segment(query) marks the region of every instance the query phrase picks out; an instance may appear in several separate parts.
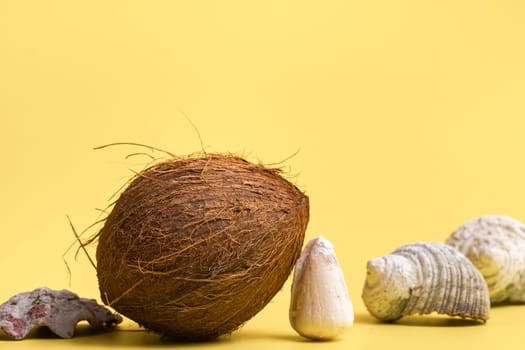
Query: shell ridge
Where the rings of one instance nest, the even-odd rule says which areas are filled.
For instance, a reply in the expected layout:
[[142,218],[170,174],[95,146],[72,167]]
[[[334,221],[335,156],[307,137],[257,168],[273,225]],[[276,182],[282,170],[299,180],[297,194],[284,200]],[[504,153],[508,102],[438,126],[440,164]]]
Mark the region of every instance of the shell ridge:
[[[377,284],[373,290],[367,290],[366,282],[363,292],[363,300],[370,313],[381,320],[388,321],[393,321],[404,316],[416,314],[429,314],[434,312],[484,321],[488,319],[490,303],[488,289],[482,275],[466,257],[453,247],[437,242],[417,242],[400,247],[393,252],[384,256],[385,261],[408,265],[406,266],[393,268],[386,263],[381,271],[375,271],[374,280]],[[389,310],[388,315],[384,310]]]
[[[444,275],[444,279],[447,281],[454,281],[455,277],[457,274],[457,268],[456,264],[453,263],[452,259],[449,258],[443,270]],[[442,288],[443,292],[442,297],[443,300],[450,300],[452,296],[451,292],[455,290],[455,286],[448,288]],[[443,311],[441,312],[448,313],[450,309],[450,303],[446,304]]]
[[412,249],[421,271],[423,283],[422,295],[418,300],[418,304],[416,308],[416,313],[423,314],[428,313],[429,303],[433,298],[433,291],[435,272],[434,265],[433,267],[431,256],[429,256],[429,251],[426,246],[419,243],[416,243]]
[[438,246],[430,245],[425,247],[429,260],[429,264],[432,268],[431,281],[429,289],[430,289],[429,297],[425,306],[425,313],[442,312],[447,300],[441,295],[443,288],[441,281],[449,282],[446,278],[446,274],[443,273],[446,268],[447,264],[443,264],[441,260],[446,259],[446,256]]
[[394,251],[392,254],[402,256],[410,261],[415,267],[416,274],[415,279],[417,283],[415,286],[409,286],[409,297],[402,311],[400,316],[404,316],[413,314],[416,309],[420,299],[421,295],[421,280],[422,280],[420,264],[417,258],[412,250],[408,246],[403,246]]
[[439,279],[434,278],[433,291],[431,298],[433,303],[427,311],[429,313],[435,312],[440,313],[446,313],[449,302],[444,296],[445,291],[453,279],[449,278],[446,270],[450,264],[449,262],[450,258],[448,252],[437,245],[433,244],[430,250],[428,247],[429,254],[433,256],[436,271],[433,275],[438,275]]
[[455,269],[454,280],[452,281],[455,292],[454,296],[450,300],[450,308],[447,312],[453,313],[457,306],[460,302],[461,299],[462,301],[463,295],[461,289],[457,288],[460,286],[458,282],[464,280],[463,275],[463,267],[459,264],[455,264]]

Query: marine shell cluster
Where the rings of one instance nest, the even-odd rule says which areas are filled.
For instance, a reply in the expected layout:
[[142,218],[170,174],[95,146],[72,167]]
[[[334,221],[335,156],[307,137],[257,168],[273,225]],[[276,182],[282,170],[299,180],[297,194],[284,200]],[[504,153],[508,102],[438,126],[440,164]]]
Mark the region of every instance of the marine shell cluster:
[[465,256],[453,247],[437,242],[419,242],[402,246],[391,253],[387,255],[369,260],[367,266],[367,275],[362,298],[369,312],[378,319],[384,321],[394,321],[408,315],[438,313],[484,321],[489,318],[490,301],[487,286],[481,274]]
[[462,252],[481,272],[487,283],[492,304],[505,303],[525,303],[525,226],[520,222],[508,216],[487,215],[468,221],[451,234],[446,243]]

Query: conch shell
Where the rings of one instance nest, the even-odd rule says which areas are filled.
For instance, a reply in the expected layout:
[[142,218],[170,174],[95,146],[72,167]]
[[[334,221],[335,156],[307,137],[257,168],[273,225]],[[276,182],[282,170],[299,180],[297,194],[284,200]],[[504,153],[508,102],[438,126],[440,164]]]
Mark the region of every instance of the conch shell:
[[367,276],[362,295],[363,300],[369,312],[379,320],[391,322],[408,315],[438,313],[484,321],[488,320],[490,304],[487,286],[481,274],[463,254],[451,247],[439,242],[417,242],[400,247],[390,254],[369,260],[367,266]]
[[522,223],[508,216],[487,215],[468,221],[451,234],[446,243],[458,249],[477,267],[484,277],[488,286],[491,304],[506,303],[525,303],[525,228]]

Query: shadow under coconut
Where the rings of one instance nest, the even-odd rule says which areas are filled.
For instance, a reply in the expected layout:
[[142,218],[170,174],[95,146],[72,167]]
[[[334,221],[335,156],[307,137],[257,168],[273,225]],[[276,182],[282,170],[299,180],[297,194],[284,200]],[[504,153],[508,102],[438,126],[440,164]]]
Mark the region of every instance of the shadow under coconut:
[[71,342],[86,345],[110,347],[140,348],[169,346],[170,347],[208,347],[216,345],[224,346],[225,344],[230,343],[228,337],[221,337],[215,340],[206,342],[191,342],[165,338],[156,333],[143,329],[131,329],[115,327],[105,332],[101,332],[94,334],[90,330],[77,327],[74,337],[70,339]]

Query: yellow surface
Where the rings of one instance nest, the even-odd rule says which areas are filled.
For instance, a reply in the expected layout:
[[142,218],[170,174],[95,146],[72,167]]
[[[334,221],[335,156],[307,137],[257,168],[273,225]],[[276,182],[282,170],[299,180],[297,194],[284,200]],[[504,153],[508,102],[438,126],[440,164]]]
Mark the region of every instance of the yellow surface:
[[[469,1],[106,1],[39,1],[7,0],[0,3],[0,145],[2,153],[0,190],[2,279],[0,300],[41,285],[71,289],[85,297],[98,297],[96,275],[83,253],[75,260],[73,251],[65,255],[73,273],[70,282],[61,256],[74,239],[66,214],[80,231],[99,218],[98,208],[106,207],[112,194],[136,171],[150,160],[145,155],[126,158],[127,154],[149,150],[126,145],[95,151],[92,147],[114,142],[140,142],[183,155],[201,150],[200,139],[185,115],[198,127],[206,151],[241,153],[253,161],[275,163],[301,151],[283,163],[299,186],[311,197],[311,219],[306,236],[323,235],[334,243],[345,274],[356,312],[355,326],[339,341],[321,344],[302,341],[288,325],[289,281],[271,304],[236,333],[215,343],[193,345],[200,348],[263,349],[295,349],[319,347],[337,349],[428,349],[465,348],[492,349],[498,346],[522,346],[525,306],[493,308],[491,321],[482,326],[436,318],[417,318],[394,325],[379,325],[368,315],[360,298],[367,258],[385,254],[404,243],[420,240],[443,241],[451,231],[468,219],[487,213],[507,214],[524,221],[525,172],[525,3],[511,0]],[[82,326],[73,340],[54,339],[39,333],[29,340],[13,342],[0,335],[1,349],[55,349],[129,347],[164,347],[157,336],[140,330],[130,321],[125,321],[116,333],[94,334]]]

